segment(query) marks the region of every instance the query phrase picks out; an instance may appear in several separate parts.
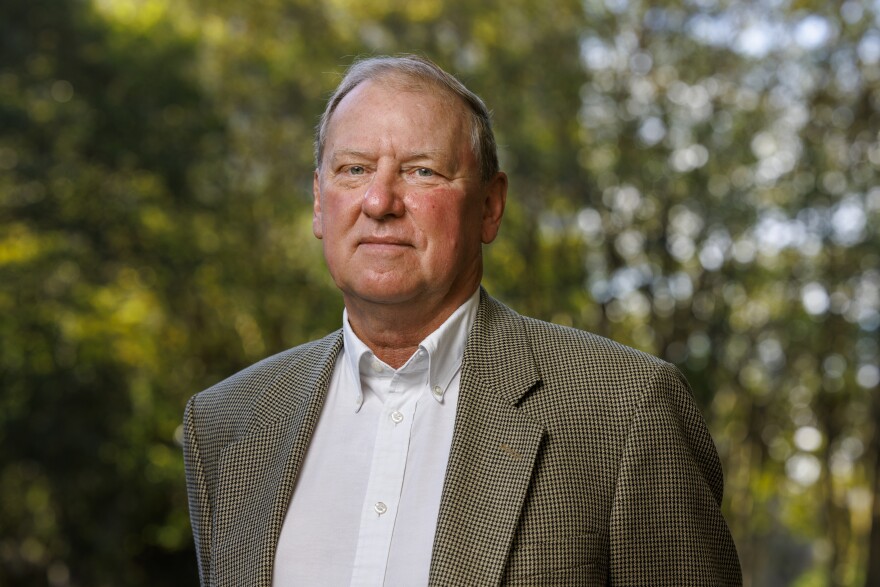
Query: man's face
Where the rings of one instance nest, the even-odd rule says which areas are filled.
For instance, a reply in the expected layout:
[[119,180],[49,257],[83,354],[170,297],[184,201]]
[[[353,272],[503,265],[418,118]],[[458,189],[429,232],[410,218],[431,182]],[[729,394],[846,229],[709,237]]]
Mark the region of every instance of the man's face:
[[451,303],[453,310],[476,288],[482,275],[481,244],[491,242],[498,232],[506,194],[506,177],[500,173],[486,184],[480,180],[479,166],[470,144],[470,123],[463,105],[434,89],[413,91],[380,82],[366,81],[350,92],[338,105],[330,121],[320,167],[315,171],[313,232],[322,242],[329,271],[349,304],[361,301],[388,304],[423,304],[424,310],[435,310]]

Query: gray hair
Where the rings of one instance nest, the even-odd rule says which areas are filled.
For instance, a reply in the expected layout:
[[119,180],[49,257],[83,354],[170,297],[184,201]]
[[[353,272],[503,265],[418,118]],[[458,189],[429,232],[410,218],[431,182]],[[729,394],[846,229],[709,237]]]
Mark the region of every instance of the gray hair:
[[357,86],[366,81],[388,78],[412,82],[415,87],[423,89],[431,84],[451,96],[460,99],[467,106],[471,125],[471,146],[479,164],[481,179],[486,182],[492,179],[499,170],[496,143],[491,125],[490,113],[482,100],[474,93],[468,89],[456,78],[429,60],[415,55],[402,55],[393,57],[384,56],[359,59],[349,67],[340,83],[330,98],[317,126],[314,148],[316,166],[320,167],[331,117],[341,101]]

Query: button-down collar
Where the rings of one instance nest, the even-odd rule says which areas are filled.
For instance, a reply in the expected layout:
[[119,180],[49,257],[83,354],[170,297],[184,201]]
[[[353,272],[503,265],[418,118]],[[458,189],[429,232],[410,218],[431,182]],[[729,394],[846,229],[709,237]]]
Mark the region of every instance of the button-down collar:
[[376,378],[393,378],[400,375],[406,378],[428,376],[422,381],[430,388],[432,398],[441,403],[448,386],[460,368],[468,333],[475,319],[479,302],[479,288],[471,297],[464,303],[439,327],[422,341],[418,348],[402,367],[396,370],[379,359],[357,336],[349,324],[347,310],[343,311],[343,331],[344,357],[355,385],[355,411],[358,411],[363,403],[364,392],[371,386],[364,381]]

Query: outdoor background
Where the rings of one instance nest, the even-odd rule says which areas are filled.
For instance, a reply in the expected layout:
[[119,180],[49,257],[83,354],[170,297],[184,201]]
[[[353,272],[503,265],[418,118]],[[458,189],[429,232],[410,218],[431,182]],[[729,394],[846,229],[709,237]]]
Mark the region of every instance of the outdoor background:
[[196,585],[197,579],[185,497],[180,421],[186,398],[252,362],[340,327],[341,305],[310,229],[313,125],[343,70],[357,55],[419,52],[457,74],[493,108],[503,167],[510,173],[509,205],[499,241],[487,248],[487,290],[523,313],[597,332],[675,362],[687,375],[717,443],[726,474],[725,512],[737,542],[747,586],[880,586],[878,334],[880,330],[880,1],[577,0],[4,0],[0,13],[0,585],[109,586]]

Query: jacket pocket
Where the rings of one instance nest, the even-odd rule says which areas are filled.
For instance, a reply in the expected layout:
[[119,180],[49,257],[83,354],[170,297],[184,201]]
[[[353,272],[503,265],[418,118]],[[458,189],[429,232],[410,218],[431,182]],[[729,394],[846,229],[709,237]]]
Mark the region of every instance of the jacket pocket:
[[514,548],[510,555],[503,582],[505,585],[520,586],[581,585],[585,586],[604,585],[607,573],[605,561],[605,551],[600,535],[595,533],[584,533],[560,539],[525,542]]

